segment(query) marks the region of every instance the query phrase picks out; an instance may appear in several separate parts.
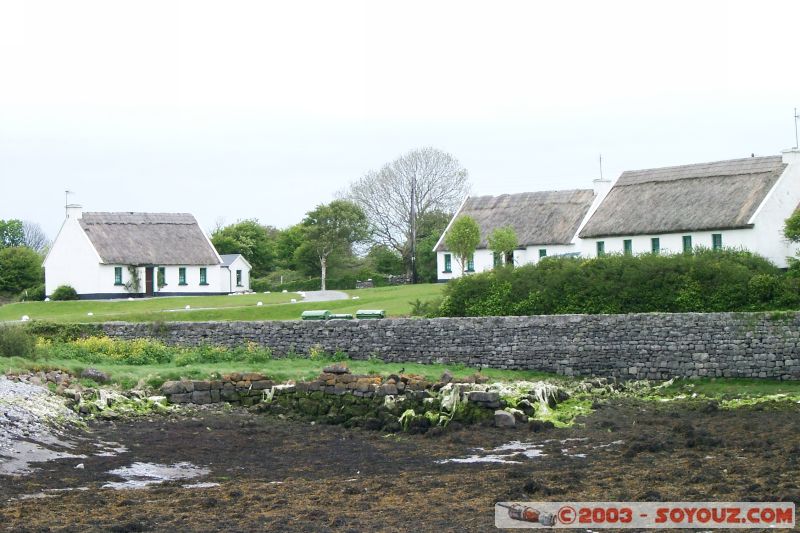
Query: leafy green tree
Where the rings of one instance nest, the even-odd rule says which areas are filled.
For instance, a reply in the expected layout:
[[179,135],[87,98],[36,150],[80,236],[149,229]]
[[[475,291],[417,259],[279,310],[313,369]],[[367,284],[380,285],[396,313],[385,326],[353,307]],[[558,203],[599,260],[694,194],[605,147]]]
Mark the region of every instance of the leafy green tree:
[[326,290],[326,281],[329,258],[334,254],[351,252],[353,245],[366,240],[369,236],[369,229],[368,222],[364,213],[360,207],[352,202],[341,200],[336,200],[328,204],[319,206],[306,214],[302,224],[304,228],[307,241],[306,247],[314,252],[319,261],[321,281],[321,290]]
[[461,273],[464,274],[467,261],[474,253],[480,241],[480,229],[478,224],[475,219],[467,215],[462,215],[455,220],[447,233],[445,237],[445,242],[448,249],[454,253],[461,266]]
[[367,261],[372,270],[378,273],[392,275],[400,275],[404,273],[405,267],[402,257],[390,247],[383,245],[373,245],[367,255]]
[[305,232],[302,224],[297,224],[278,231],[275,241],[275,262],[278,268],[293,270],[299,270],[295,255],[297,251],[305,242]]
[[44,275],[41,256],[31,249],[26,247],[19,246],[0,249],[0,292],[12,294],[16,294],[26,289],[31,288],[43,283]]
[[790,217],[786,219],[784,229],[784,236],[791,242],[800,242],[800,210],[796,210]]
[[502,257],[507,265],[513,266],[513,253],[518,245],[518,239],[515,230],[511,226],[507,227],[497,228],[488,236],[488,242],[489,248],[494,253],[496,257]]
[[25,245],[25,235],[22,221],[15,219],[11,219],[7,220],[0,220],[0,248],[18,247]]
[[212,243],[220,254],[242,254],[252,266],[252,277],[259,277],[264,275],[275,268],[275,238],[277,233],[277,229],[262,225],[256,220],[248,219],[221,228],[213,232],[211,238]]

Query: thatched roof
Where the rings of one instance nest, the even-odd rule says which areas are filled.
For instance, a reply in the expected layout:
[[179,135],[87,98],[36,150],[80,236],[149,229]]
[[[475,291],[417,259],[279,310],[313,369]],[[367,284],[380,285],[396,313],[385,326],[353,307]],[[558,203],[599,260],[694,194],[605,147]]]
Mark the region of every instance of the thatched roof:
[[220,263],[218,255],[191,214],[179,213],[132,213],[86,212],[78,221],[105,264],[140,265],[214,265]]
[[[488,248],[488,237],[495,229],[510,226],[515,230],[520,246],[563,244],[570,244],[581,222],[588,211],[595,197],[594,190],[579,190],[549,191],[474,197],[468,198],[462,208],[456,216],[467,215],[475,219],[481,228],[481,240],[479,248]],[[447,250],[443,238],[437,250]]]
[[748,222],[786,167],[780,156],[769,156],[672,167],[624,172],[579,234],[581,238],[651,234],[742,228],[751,227]]

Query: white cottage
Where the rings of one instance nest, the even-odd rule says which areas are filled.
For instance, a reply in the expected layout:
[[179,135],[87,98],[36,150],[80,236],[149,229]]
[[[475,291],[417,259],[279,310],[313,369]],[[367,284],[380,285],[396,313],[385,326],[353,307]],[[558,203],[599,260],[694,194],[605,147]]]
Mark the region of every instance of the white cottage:
[[44,262],[46,294],[50,296],[59,285],[71,285],[82,299],[90,299],[150,296],[202,295],[223,294],[249,289],[249,264],[242,259],[232,259],[229,265],[241,271],[241,288],[237,286],[235,277],[232,284],[228,268],[192,215],[183,213],[83,212],[79,205],[69,205],[67,209],[67,216]]
[[[513,227],[519,242],[519,248],[513,252],[513,264],[518,265],[537,262],[544,257],[578,253],[577,232],[601,195],[601,188],[606,182],[598,181],[598,190],[588,189],[557,191],[532,192],[494,196],[468,197],[456,213],[450,223],[460,216],[467,215],[475,219],[480,227],[481,239],[474,255],[465,266],[465,272],[479,272],[489,270],[499,263],[504,262],[506,258],[496,257],[488,247],[488,238],[496,228]],[[448,250],[445,242],[449,224],[434,249],[437,254],[438,281],[445,281],[461,275],[461,265],[457,264],[457,258]]]
[[784,222],[800,205],[800,150],[787,150],[780,156],[756,157],[690,165],[624,172],[579,233],[579,245],[582,256],[589,257],[611,253],[637,254],[642,253],[680,253],[698,247],[717,249],[724,247],[744,249],[759,254],[781,267],[787,267],[787,256],[794,256],[797,248],[783,237]]

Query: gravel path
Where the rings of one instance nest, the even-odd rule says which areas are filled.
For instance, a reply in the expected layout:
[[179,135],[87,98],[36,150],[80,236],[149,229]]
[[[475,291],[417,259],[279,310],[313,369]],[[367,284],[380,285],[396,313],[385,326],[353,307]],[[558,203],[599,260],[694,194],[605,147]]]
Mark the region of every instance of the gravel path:
[[345,292],[329,290],[324,291],[304,291],[305,296],[302,301],[305,302],[319,302],[341,300],[345,300],[349,299],[349,295]]
[[76,419],[77,415],[65,406],[64,399],[53,394],[44,387],[27,383],[11,381],[4,376],[0,376],[0,474],[19,474],[27,472],[30,462],[49,460],[60,457],[72,457],[66,450],[72,445],[63,435],[61,428],[69,422]]

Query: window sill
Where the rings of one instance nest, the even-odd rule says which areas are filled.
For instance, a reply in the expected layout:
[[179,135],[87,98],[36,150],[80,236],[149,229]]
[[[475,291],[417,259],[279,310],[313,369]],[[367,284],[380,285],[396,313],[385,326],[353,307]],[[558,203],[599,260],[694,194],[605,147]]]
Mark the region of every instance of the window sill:
[[210,284],[208,283],[201,283],[198,285],[203,286],[207,286]]
[[442,273],[451,274],[452,272],[452,270],[446,270],[442,271]]
[[465,270],[465,273],[473,273],[476,271],[473,269],[469,269]]
[[124,287],[125,285],[122,283],[114,283],[114,286]]
[[182,286],[186,286],[189,284],[185,283],[180,283],[177,285]]
[[243,285],[241,284],[237,284],[236,287],[243,287]]

